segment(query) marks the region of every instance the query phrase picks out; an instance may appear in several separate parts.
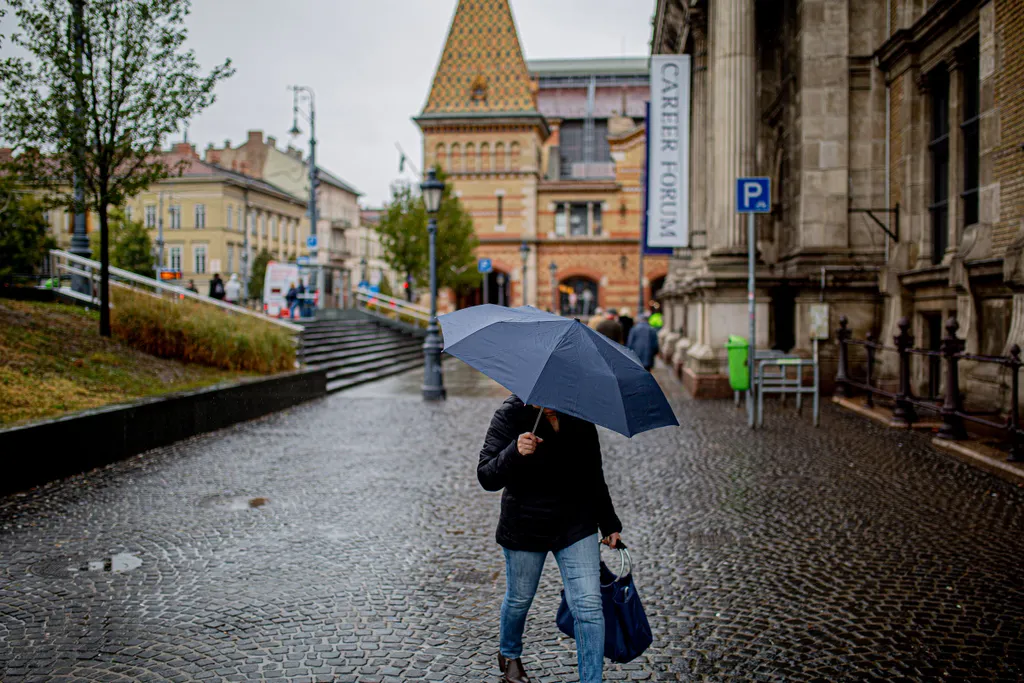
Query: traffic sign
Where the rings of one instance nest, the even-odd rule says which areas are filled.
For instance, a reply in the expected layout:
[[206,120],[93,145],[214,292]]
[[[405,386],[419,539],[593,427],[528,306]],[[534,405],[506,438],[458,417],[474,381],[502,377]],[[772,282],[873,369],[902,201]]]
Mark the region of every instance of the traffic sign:
[[306,256],[300,256],[296,259],[299,266],[308,266],[311,260],[310,257]]
[[770,178],[766,177],[748,177],[736,179],[736,204],[738,213],[771,213]]
[[478,272],[484,274],[490,273],[492,270],[492,263],[491,259],[487,258],[482,258],[478,260]]
[[318,241],[316,235],[309,235],[306,239],[306,245],[308,249],[316,249],[318,245]]

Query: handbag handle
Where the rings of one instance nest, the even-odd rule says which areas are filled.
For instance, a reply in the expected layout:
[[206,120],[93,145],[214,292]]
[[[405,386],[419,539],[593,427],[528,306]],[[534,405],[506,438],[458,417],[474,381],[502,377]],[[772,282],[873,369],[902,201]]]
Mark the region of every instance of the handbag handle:
[[620,540],[619,546],[620,562],[620,567],[619,574],[615,576],[612,582],[608,584],[602,584],[603,588],[612,585],[619,580],[629,576],[632,572],[633,565],[630,553],[624,544],[623,545]]

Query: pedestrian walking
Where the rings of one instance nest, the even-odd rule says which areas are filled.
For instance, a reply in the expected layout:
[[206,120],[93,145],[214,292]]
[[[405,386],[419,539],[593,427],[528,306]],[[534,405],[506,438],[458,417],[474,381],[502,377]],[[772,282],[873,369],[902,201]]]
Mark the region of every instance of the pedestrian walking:
[[637,356],[645,368],[649,371],[653,368],[658,349],[657,330],[652,327],[646,314],[631,330],[626,344]]
[[[592,290],[588,288],[585,288],[580,295],[582,302],[582,315],[586,316],[591,314],[592,308],[594,304],[594,294]],[[599,314],[600,309],[594,312]]]
[[529,683],[522,661],[523,635],[527,618],[548,553],[552,553],[560,569],[566,600],[573,615],[580,683],[601,683],[606,639],[600,580],[600,543],[619,548],[622,525],[615,512],[603,472],[599,436],[593,423],[548,409],[543,409],[527,406],[514,395],[507,398],[493,416],[476,469],[480,483],[488,491],[504,490],[495,538],[504,551],[507,590],[501,607],[498,662],[503,683]]
[[622,327],[619,322],[617,313],[613,310],[609,310],[598,324],[596,330],[613,341],[620,344],[624,342]]
[[588,320],[587,325],[592,329],[596,330],[598,325],[605,317],[604,310],[600,307],[598,307],[595,312],[593,316]]
[[649,317],[649,323],[651,327],[655,328],[655,330],[660,330],[663,325],[663,318],[660,311],[660,307],[657,302],[652,302],[651,305]]
[[229,303],[237,305],[240,301],[241,285],[237,273],[232,273],[227,284],[225,286],[225,298]]
[[190,291],[194,293],[198,294],[198,290],[194,282],[194,280],[190,279],[186,288],[186,290]]
[[215,273],[209,284],[209,288],[208,297],[223,301],[226,293],[224,283],[220,277],[219,273]]
[[628,340],[630,332],[634,324],[634,320],[630,315],[630,310],[625,307],[619,310],[619,322],[622,328],[622,336],[624,340]]
[[295,310],[298,305],[298,291],[294,282],[292,282],[286,294],[286,302],[288,309],[290,318],[295,319]]

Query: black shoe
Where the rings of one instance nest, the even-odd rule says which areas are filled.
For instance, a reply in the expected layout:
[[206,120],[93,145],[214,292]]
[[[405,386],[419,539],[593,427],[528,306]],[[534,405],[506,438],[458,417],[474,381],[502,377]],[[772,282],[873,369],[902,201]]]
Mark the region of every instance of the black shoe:
[[499,653],[498,658],[499,668],[502,675],[500,681],[503,683],[531,683],[522,664],[521,659],[508,659]]

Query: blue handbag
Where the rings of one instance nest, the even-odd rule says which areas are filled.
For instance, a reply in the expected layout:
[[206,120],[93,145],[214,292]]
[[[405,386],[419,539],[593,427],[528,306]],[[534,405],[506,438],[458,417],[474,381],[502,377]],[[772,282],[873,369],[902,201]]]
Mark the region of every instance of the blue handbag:
[[[653,642],[653,635],[632,578],[632,560],[624,545],[620,544],[620,572],[618,576],[612,573],[602,560],[600,567],[602,603],[605,623],[605,657],[616,663],[627,663],[642,654]],[[563,590],[561,596],[561,602],[556,618],[557,628],[567,635],[574,638],[574,619],[569,607]]]

